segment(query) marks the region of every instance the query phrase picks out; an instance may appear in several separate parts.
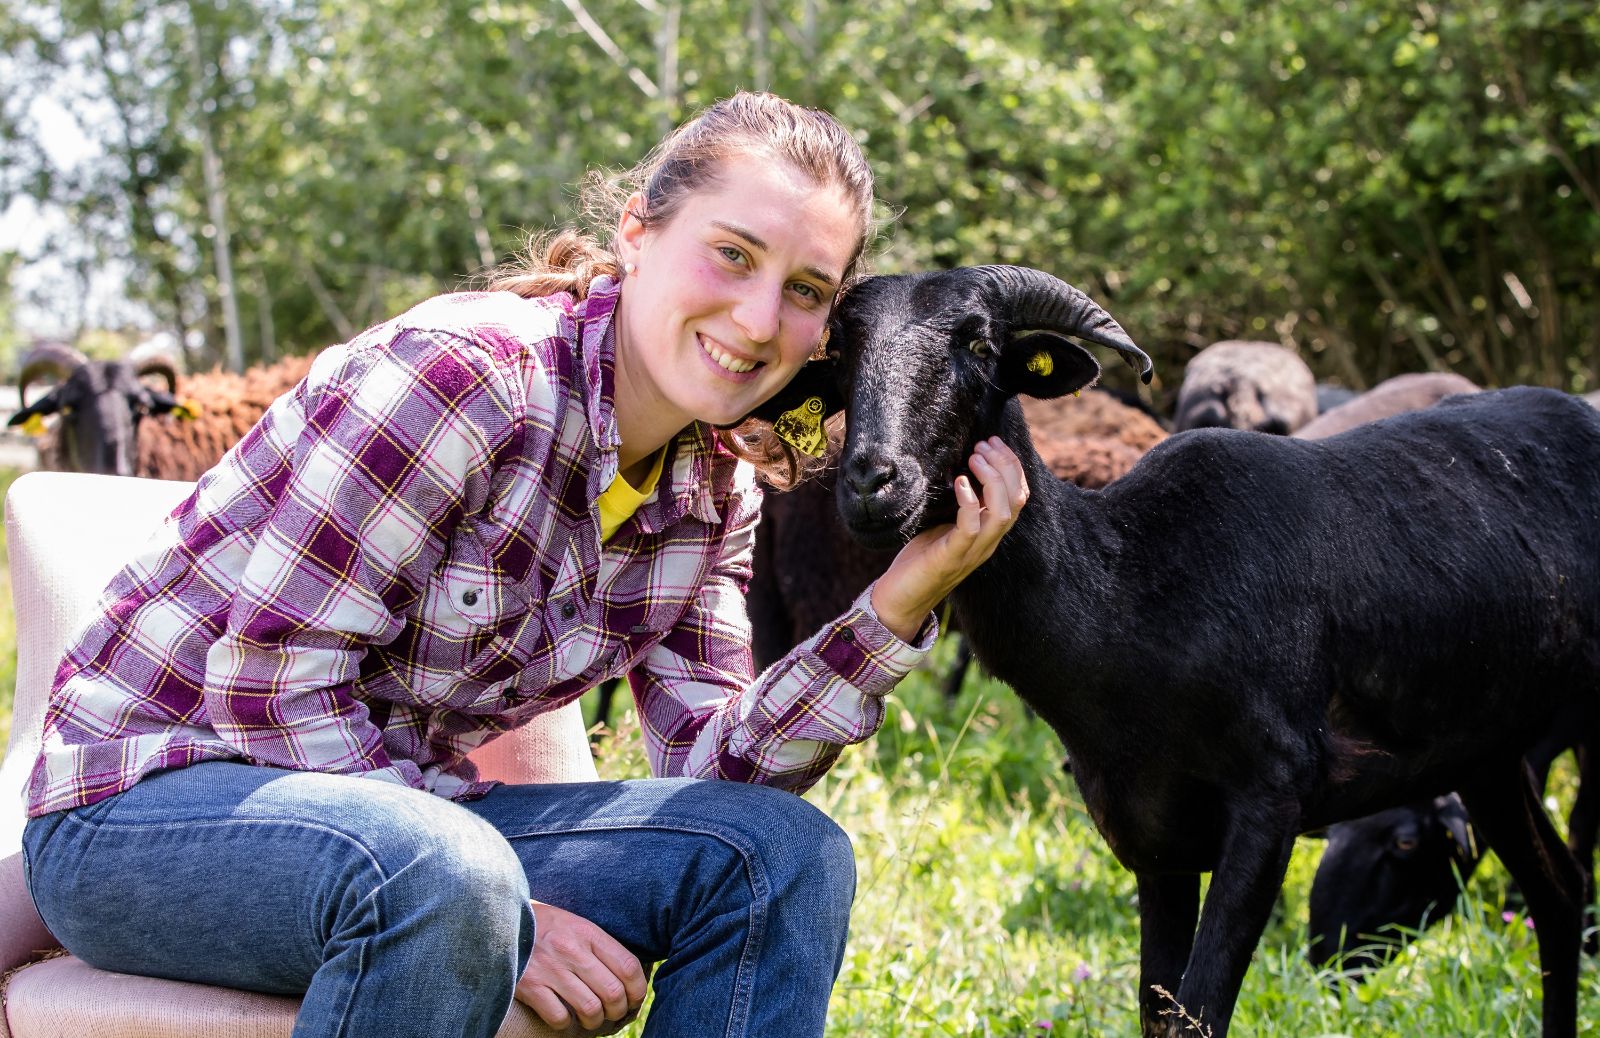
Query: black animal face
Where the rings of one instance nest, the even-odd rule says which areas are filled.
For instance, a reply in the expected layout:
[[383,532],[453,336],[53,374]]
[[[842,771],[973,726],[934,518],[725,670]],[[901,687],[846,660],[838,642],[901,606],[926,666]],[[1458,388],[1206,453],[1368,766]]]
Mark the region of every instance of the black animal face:
[[72,471],[132,476],[137,455],[137,423],[147,415],[166,413],[179,403],[170,393],[154,390],[142,383],[127,363],[116,361],[91,361],[74,368],[63,382],[12,417],[9,424],[18,425],[35,415],[60,414],[58,432],[64,463]]
[[936,276],[922,279],[883,276],[861,283],[842,304],[836,319],[841,381],[851,412],[837,486],[838,506],[855,536],[870,547],[887,547],[906,541],[923,527],[954,517],[953,483],[977,439],[992,429],[1004,397],[996,382],[998,330],[966,283]]
[[1331,827],[1327,849],[1312,886],[1310,901],[1310,956],[1318,965],[1330,963],[1344,952],[1346,969],[1373,969],[1387,961],[1412,935],[1450,912],[1458,896],[1460,879],[1469,875],[1477,860],[1476,843],[1460,800],[1451,795],[1397,808]]
[[837,351],[839,382],[848,404],[848,430],[836,487],[840,513],[856,539],[870,547],[887,548],[905,541],[927,527],[954,519],[953,480],[962,473],[976,441],[1001,432],[1007,407],[1016,408],[1014,394],[1055,397],[1091,384],[1100,372],[1094,357],[1065,336],[1078,336],[1118,348],[1148,379],[1150,363],[1113,320],[1079,291],[1040,271],[993,266],[867,279],[846,294],[835,313],[830,346]]

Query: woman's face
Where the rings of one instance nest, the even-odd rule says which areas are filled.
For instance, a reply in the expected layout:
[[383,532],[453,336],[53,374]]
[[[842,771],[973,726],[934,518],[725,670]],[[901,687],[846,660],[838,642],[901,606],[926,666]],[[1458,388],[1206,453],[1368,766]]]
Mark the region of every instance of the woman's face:
[[[696,419],[720,426],[734,423],[774,394],[794,376],[818,342],[845,269],[855,253],[862,227],[841,187],[817,184],[786,162],[760,155],[739,155],[724,161],[717,183],[690,196],[668,222],[647,228],[626,213],[619,226],[618,253],[635,271],[625,279],[618,319],[618,405],[625,443],[631,426],[661,442]],[[629,209],[644,205],[636,195]]]

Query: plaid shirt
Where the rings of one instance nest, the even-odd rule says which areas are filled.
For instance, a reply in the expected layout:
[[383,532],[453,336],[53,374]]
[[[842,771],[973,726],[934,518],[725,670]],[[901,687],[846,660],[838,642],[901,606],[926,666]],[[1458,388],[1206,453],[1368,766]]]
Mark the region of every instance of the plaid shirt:
[[464,799],[487,791],[466,755],[477,746],[611,677],[630,673],[652,767],[656,774],[728,778],[804,790],[829,768],[844,745],[870,737],[883,721],[882,697],[926,652],[933,630],[915,647],[897,640],[871,613],[867,592],[842,616],[755,680],[744,598],[761,495],[753,473],[696,424],[675,440],[657,493],[602,546],[595,502],[618,470],[619,436],[613,406],[613,281],[598,279],[583,303],[563,294],[530,301],[505,292],[442,295],[319,356],[305,380],[278,401],[175,510],[139,556],[115,577],[58,669],[27,799],[30,817],[96,802],[159,770],[222,759],[370,777]]

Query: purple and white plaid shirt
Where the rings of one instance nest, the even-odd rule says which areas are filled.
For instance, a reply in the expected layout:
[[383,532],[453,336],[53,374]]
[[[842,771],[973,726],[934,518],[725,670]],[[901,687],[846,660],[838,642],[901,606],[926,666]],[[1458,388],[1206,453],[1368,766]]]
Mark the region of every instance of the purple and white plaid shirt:
[[916,647],[897,640],[871,613],[867,592],[842,616],[755,680],[744,598],[761,495],[753,474],[697,424],[675,440],[657,493],[602,546],[595,502],[618,470],[611,324],[618,286],[600,278],[582,303],[565,294],[530,301],[505,292],[442,295],[319,356],[305,381],[279,400],[176,509],[138,557],[115,577],[58,669],[27,801],[30,817],[92,803],[126,789],[151,772],[219,759],[379,778],[459,799],[487,791],[466,755],[477,746],[611,677],[630,672],[652,767],[658,775],[721,777],[804,790],[830,767],[843,745],[866,739],[882,724],[882,697],[927,651],[933,628]]

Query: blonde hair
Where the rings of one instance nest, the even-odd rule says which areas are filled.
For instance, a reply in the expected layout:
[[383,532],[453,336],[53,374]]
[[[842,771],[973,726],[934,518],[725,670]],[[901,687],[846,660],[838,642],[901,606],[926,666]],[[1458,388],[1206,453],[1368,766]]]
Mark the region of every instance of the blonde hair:
[[[874,178],[857,141],[833,116],[768,93],[741,92],[709,106],[668,135],[637,165],[619,173],[591,172],[579,200],[588,226],[610,230],[618,226],[628,199],[636,192],[644,198],[643,211],[632,214],[648,227],[668,223],[691,195],[717,185],[726,158],[738,153],[764,153],[788,163],[820,185],[839,186],[856,214],[860,229],[855,248],[845,270],[841,290],[859,276],[874,229]],[[487,287],[530,297],[566,292],[585,299],[594,279],[604,274],[619,279],[623,271],[612,248],[590,232],[568,228],[531,237],[521,255],[487,275]],[[768,482],[787,489],[816,464],[775,436],[769,423],[751,419],[734,428],[717,430],[718,439],[731,452],[754,465]]]

